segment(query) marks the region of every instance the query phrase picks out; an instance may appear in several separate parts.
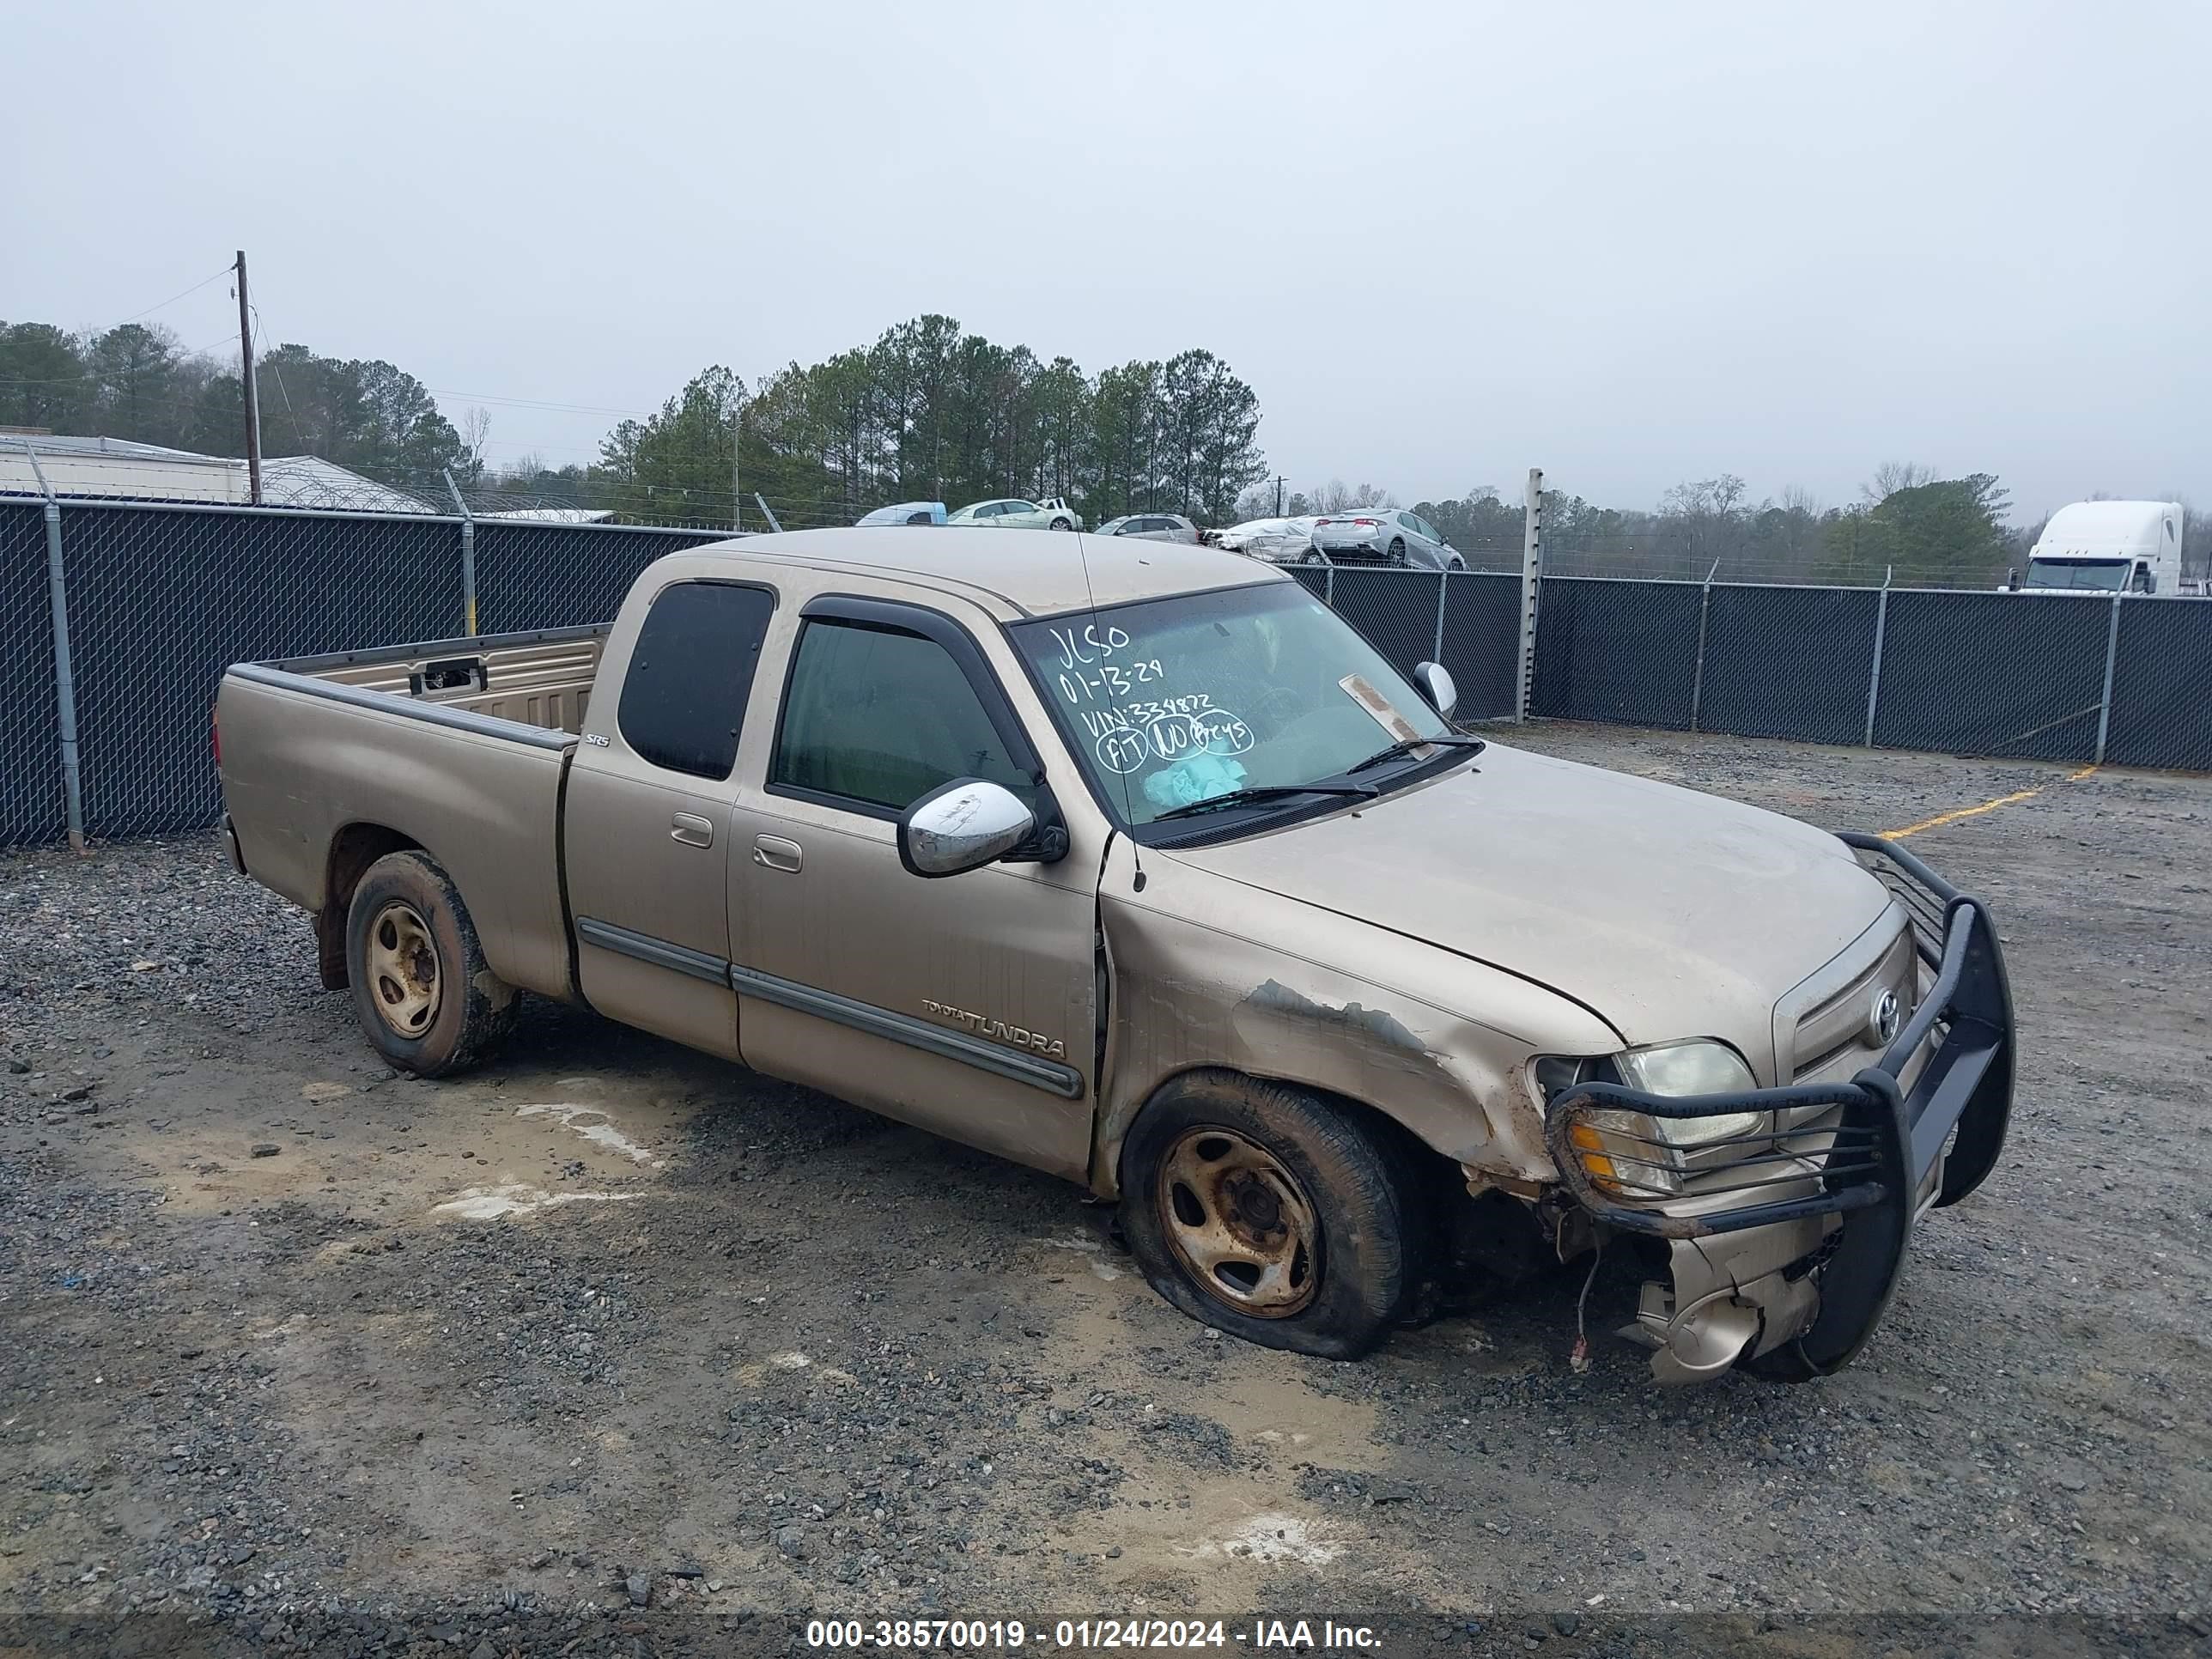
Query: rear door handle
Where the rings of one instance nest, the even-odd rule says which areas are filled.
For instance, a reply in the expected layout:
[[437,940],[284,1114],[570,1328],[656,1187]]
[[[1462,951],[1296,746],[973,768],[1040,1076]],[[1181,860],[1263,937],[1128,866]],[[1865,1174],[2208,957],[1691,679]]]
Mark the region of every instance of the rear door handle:
[[797,842],[781,837],[763,835],[757,837],[754,861],[763,867],[789,872],[799,872],[802,865],[802,850]]
[[708,848],[713,845],[714,833],[712,823],[705,817],[686,812],[674,814],[672,823],[671,838],[679,843],[699,848]]

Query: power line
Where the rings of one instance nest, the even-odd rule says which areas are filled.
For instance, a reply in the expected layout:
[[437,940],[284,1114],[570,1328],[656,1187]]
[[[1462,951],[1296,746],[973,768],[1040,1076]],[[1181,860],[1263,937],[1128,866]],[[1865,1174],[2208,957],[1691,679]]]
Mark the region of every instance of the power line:
[[214,274],[170,298],[124,319],[112,326],[118,326],[138,320],[184,298],[220,279],[232,273],[233,266],[227,265]]

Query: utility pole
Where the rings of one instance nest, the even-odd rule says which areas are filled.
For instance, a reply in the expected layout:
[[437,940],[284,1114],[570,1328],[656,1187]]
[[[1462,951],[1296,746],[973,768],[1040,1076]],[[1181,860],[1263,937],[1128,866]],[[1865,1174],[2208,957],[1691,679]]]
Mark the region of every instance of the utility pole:
[[1284,488],[1287,481],[1286,477],[1279,474],[1274,481],[1276,485],[1274,517],[1279,518],[1283,516],[1284,509]]
[[262,505],[261,451],[254,356],[252,337],[246,256],[242,249],[236,252],[235,274],[240,329],[243,398],[246,429],[246,445],[251,500],[255,506]]
[[734,404],[732,422],[732,455],[731,473],[732,494],[732,534],[742,534],[742,493],[740,484],[743,397],[741,392]]

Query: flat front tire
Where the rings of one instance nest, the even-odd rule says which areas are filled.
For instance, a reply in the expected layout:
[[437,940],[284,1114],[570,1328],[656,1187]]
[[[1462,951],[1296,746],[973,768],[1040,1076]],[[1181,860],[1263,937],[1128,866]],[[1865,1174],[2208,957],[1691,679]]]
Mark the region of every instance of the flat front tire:
[[352,896],[347,915],[347,969],[356,1016],[374,1048],[395,1068],[424,1077],[440,1077],[467,1069],[488,1056],[511,1031],[519,1011],[520,994],[489,969],[476,928],[456,887],[442,867],[420,850],[389,854],[369,866]]
[[1177,1081],[1143,1111],[1125,1142],[1121,1159],[1123,1233],[1147,1279],[1163,1297],[1194,1319],[1261,1346],[1335,1359],[1354,1358],[1373,1349],[1403,1317],[1416,1284],[1414,1195],[1389,1146],[1369,1127],[1307,1091],[1225,1073],[1200,1073]]

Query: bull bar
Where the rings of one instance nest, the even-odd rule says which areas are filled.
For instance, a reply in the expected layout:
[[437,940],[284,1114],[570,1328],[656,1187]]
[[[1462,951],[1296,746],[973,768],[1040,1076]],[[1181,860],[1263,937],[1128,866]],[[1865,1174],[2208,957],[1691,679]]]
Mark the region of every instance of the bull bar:
[[[1880,836],[1847,832],[1838,837],[1863,860],[1886,860],[1895,874],[1884,879],[1913,919],[1916,947],[1935,980],[1878,1060],[1848,1080],[1674,1098],[1594,1080],[1568,1085],[1547,1104],[1546,1133],[1550,1154],[1568,1190],[1599,1221],[1627,1232],[1662,1239],[1692,1239],[1820,1216],[1840,1216],[1843,1224],[1823,1246],[1818,1312],[1796,1336],[1746,1363],[1747,1369],[1778,1379],[1800,1382],[1847,1364],[1879,1323],[1900,1273],[1923,1186],[1939,1159],[1943,1170],[1933,1204],[1953,1205],[1977,1188],[1998,1161],[2008,1125],[2015,1068],[2013,1012],[1998,935],[1985,902],[1955,890],[1915,855]],[[1570,1136],[1590,1113],[1626,1111],[1668,1121],[1838,1108],[1842,1115],[1818,1164],[1819,1192],[1759,1199],[1760,1188],[1803,1186],[1814,1170],[1773,1175],[1779,1155],[1772,1129],[1706,1144],[1741,1157],[1699,1171],[1695,1207],[1666,1198],[1642,1201],[1605,1192],[1585,1168]],[[1900,1079],[1932,1036],[1936,1041],[1908,1090]],[[1715,1196],[1745,1196],[1748,1202],[1713,1206]]]

